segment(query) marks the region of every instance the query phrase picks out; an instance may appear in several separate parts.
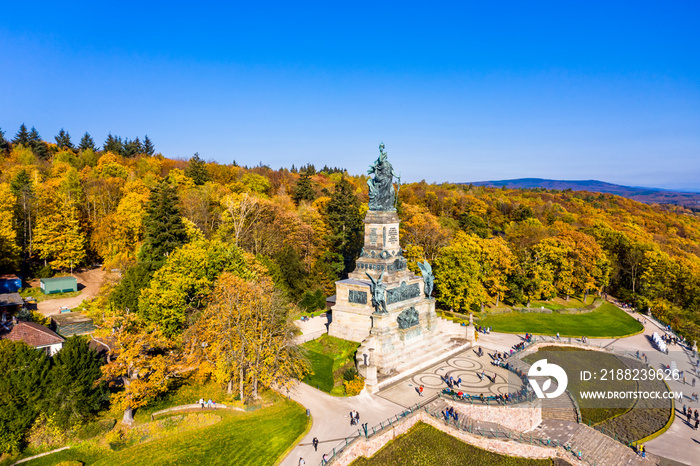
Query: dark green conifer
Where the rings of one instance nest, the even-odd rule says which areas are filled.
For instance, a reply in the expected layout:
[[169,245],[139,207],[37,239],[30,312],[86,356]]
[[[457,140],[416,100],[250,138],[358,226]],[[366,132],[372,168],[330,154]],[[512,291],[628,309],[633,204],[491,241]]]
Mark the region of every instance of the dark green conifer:
[[332,231],[330,239],[333,252],[343,256],[344,266],[343,274],[345,275],[354,269],[355,259],[359,254],[363,241],[363,225],[359,210],[360,202],[354,193],[354,189],[344,175],[336,185],[327,207],[327,219]]
[[97,149],[96,147],[93,139],[88,132],[86,132],[81,139],[81,140],[78,147],[82,152],[82,150],[91,149],[92,151],[96,151]]
[[47,411],[53,413],[53,417],[60,427],[66,428],[89,421],[105,404],[108,399],[108,391],[103,383],[96,383],[101,377],[101,359],[97,352],[89,347],[87,341],[80,337],[74,336],[66,340],[61,350],[53,358],[53,366],[50,373],[50,386],[47,397],[48,407]]
[[25,124],[23,122],[19,130],[15,136],[13,140],[13,144],[20,144],[28,148],[29,142],[29,133]]
[[59,149],[65,149],[74,150],[75,148],[72,143],[71,139],[70,134],[62,128],[61,129],[58,134],[55,138],[57,145]]
[[124,151],[123,143],[121,137],[113,136],[110,132],[103,146],[103,150],[107,152],[111,152],[117,155],[122,155]]
[[185,174],[193,180],[196,185],[202,185],[210,180],[210,176],[208,170],[207,172],[206,164],[200,157],[198,153],[195,153],[193,157],[191,158],[185,171]]
[[305,201],[312,202],[316,199],[316,195],[311,178],[310,172],[303,172],[295,185],[291,197],[297,206],[301,201]]
[[154,147],[152,142],[147,135],[146,135],[143,142],[143,151],[146,155],[153,156],[154,154]]

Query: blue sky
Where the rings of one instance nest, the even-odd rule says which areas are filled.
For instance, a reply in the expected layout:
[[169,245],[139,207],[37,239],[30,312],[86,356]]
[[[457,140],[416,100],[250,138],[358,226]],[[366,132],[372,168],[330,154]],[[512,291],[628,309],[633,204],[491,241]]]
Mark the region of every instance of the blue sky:
[[22,122],[36,127],[45,139],[51,139],[63,126],[77,141],[86,130],[100,143],[108,132],[130,138],[147,134],[165,156],[187,158],[197,151],[206,159],[252,165],[262,162],[275,168],[309,163],[347,167],[351,173],[362,173],[376,156],[379,142],[384,141],[392,163],[406,181],[469,181],[526,177],[601,180],[630,185],[700,190],[700,5],[696,2],[462,2],[437,6],[407,2],[298,3],[120,2],[109,5],[98,2],[35,2],[4,4],[0,18],[0,126],[11,138]]

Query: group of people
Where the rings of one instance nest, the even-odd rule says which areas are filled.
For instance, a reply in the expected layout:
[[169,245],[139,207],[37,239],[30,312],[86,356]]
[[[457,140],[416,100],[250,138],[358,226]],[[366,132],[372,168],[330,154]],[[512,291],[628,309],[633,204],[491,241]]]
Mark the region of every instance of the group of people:
[[[683,408],[683,412],[686,417],[688,424],[696,430],[698,430],[700,423],[700,415],[697,409],[693,410],[692,408],[689,408],[684,405]],[[693,419],[694,421],[694,427],[693,424]]]
[[476,326],[475,329],[476,327],[477,332],[479,332],[485,334],[489,334],[491,331],[491,327]]
[[444,382],[447,384],[448,388],[453,389],[453,387],[461,388],[461,384],[462,380],[459,376],[457,380],[453,378],[455,377],[446,375],[442,377]]
[[359,412],[356,411],[356,410],[352,410],[350,413],[350,426],[357,425],[359,422],[360,417]]
[[444,414],[446,422],[447,420],[448,422],[451,417],[457,422],[458,422],[458,412],[455,411],[453,407],[450,407],[445,409]]
[[200,404],[202,409],[206,408],[204,407],[211,408],[215,408],[216,406],[215,402],[212,401],[212,399],[209,399],[209,400],[205,402],[203,398],[199,398],[201,399],[198,402],[198,404]]
[[492,360],[492,364],[500,367],[501,366],[506,363],[505,359],[506,359],[510,356],[506,353],[496,352],[491,356]]

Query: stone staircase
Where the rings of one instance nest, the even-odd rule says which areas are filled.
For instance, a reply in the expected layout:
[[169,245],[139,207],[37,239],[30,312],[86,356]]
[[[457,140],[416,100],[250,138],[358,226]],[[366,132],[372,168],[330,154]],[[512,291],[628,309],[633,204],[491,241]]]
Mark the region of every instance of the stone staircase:
[[[509,441],[518,441],[529,443],[539,440],[546,444],[555,441],[558,445],[570,450],[574,456],[580,451],[585,462],[595,466],[616,466],[620,465],[637,466],[649,466],[659,464],[659,459],[653,455],[648,454],[646,458],[641,458],[635,451],[594,429],[571,420],[551,419],[544,420],[538,427],[527,433],[516,432],[496,423],[474,420],[460,413],[458,423],[451,419],[450,424],[457,428],[488,438],[498,438]],[[444,399],[439,398],[425,407],[428,413],[444,421],[444,411],[448,406]]]
[[462,338],[466,338],[466,327],[462,326],[461,325],[450,320],[442,317],[438,317],[437,322],[437,330],[444,334],[450,335],[454,335],[458,336]]
[[[556,398],[548,398],[542,399],[542,420],[562,420],[574,422],[578,422],[578,416],[575,404],[567,392]],[[509,362],[512,367],[525,373],[529,371],[531,365],[518,358],[512,358]],[[553,382],[553,387],[548,391],[554,391],[557,385]]]
[[658,465],[658,458],[648,454],[646,458],[642,458],[633,450],[596,430],[585,425],[570,421],[551,419],[542,422],[532,433],[546,439],[556,440],[562,445],[570,447],[571,451],[575,453],[581,451],[584,459],[589,463],[598,466],[639,465]]

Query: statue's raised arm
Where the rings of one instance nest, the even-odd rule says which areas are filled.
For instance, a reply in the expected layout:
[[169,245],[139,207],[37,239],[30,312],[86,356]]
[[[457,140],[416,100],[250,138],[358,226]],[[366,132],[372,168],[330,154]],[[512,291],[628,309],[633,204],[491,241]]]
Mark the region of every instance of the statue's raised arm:
[[387,161],[387,154],[384,150],[384,145],[382,142],[379,147],[380,151],[380,156],[370,167],[367,174],[374,175],[374,178],[370,178],[367,182],[369,187],[369,210],[396,211],[395,202],[395,193],[393,185],[393,179],[396,175],[391,164]]

